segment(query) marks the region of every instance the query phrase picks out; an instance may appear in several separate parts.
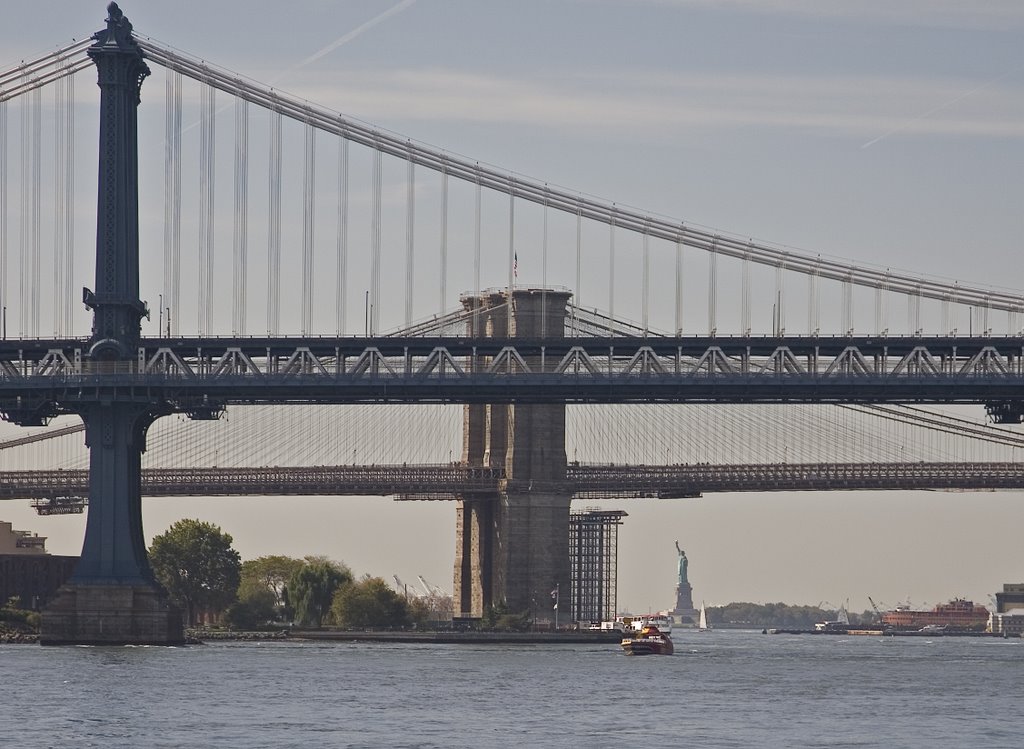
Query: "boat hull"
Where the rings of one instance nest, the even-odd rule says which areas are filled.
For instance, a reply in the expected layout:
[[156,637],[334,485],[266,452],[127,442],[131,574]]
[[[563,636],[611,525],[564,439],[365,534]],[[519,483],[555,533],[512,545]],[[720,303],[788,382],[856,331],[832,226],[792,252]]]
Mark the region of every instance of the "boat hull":
[[621,646],[626,655],[670,655],[674,654],[674,647],[670,638],[663,637],[648,637],[626,638],[622,640]]

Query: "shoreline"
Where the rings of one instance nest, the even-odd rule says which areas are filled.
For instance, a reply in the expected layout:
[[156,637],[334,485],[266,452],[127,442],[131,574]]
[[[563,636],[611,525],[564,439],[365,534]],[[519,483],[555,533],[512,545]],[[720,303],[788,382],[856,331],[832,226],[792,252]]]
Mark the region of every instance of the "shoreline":
[[394,631],[384,630],[283,630],[269,632],[229,632],[190,630],[189,635],[202,642],[225,641],[304,641],[375,642],[448,644],[566,644],[619,643],[622,637],[621,633],[581,631],[551,632],[475,632]]

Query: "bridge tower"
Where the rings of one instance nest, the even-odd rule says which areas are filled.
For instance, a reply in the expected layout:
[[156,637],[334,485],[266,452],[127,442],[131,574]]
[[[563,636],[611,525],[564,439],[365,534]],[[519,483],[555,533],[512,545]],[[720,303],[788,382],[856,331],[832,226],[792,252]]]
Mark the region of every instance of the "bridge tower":
[[[42,644],[86,643],[107,644],[168,644],[183,641],[181,612],[170,604],[148,565],[141,516],[141,460],[147,429],[158,416],[171,412],[166,402],[155,396],[107,383],[79,390],[59,402],[60,410],[80,413],[86,427],[86,443],[90,450],[90,502],[82,555],[71,577],[43,613],[41,639]],[[142,82],[150,72],[132,33],[132,26],[115,3],[109,3],[106,29],[96,33],[88,53],[97,67],[101,95],[95,292],[85,289],[83,302],[93,310],[94,319],[86,366],[103,375],[131,372],[141,336],[141,318],[149,313],[139,296],[139,264],[137,114]]]
[[[552,616],[552,590],[562,590],[560,620],[571,621],[569,606],[571,582],[569,547],[569,521],[571,490],[566,482],[565,403],[493,403],[465,405],[463,428],[463,460],[467,465],[505,469],[505,477],[496,495],[463,497],[457,510],[456,549],[454,576],[455,610],[465,616],[480,617],[488,606],[505,604],[511,612],[529,612],[536,618],[544,619]],[[528,366],[531,370],[553,369],[558,362],[545,362],[539,351],[545,339],[563,338],[569,291],[531,288],[511,290],[511,309],[507,289],[462,298],[463,306],[474,314],[470,316],[468,335],[500,339],[525,339],[538,342],[537,354],[518,361],[512,358],[490,362],[504,368]]]

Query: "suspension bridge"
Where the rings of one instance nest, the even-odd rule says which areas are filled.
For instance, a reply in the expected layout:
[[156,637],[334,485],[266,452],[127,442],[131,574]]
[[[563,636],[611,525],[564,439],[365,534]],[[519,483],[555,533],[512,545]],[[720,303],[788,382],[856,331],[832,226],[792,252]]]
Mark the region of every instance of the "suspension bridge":
[[[455,594],[460,611],[475,615],[494,602],[524,610],[554,586],[569,586],[568,511],[572,497],[692,496],[709,491],[863,488],[1020,488],[1016,435],[998,425],[1021,422],[1024,376],[1023,297],[1015,292],[878,269],[801,253],[600,200],[412,141],[255,82],[136,33],[115,3],[109,6],[106,30],[0,74],[0,294],[4,298],[0,355],[0,413],[34,435],[5,442],[3,452],[76,436],[76,426],[45,426],[72,414],[85,426],[88,466],[3,470],[1,496],[35,498],[43,509],[90,503],[82,557],[69,585],[44,615],[44,642],[171,642],[180,639],[180,620],[151,578],[142,536],[140,495],[254,493],[393,494],[410,498],[457,499]],[[143,467],[143,455],[167,416],[180,414],[197,423],[220,419],[229,408],[318,411],[360,407],[406,409],[432,404],[457,414],[458,443],[444,461],[402,462],[387,446],[379,462],[347,465],[337,454],[319,466],[271,462],[174,469],[180,457]],[[777,425],[824,404],[913,430],[959,434],[984,447],[981,456],[906,460],[921,442],[909,433],[899,436],[900,457],[752,460],[748,427],[770,408]],[[748,448],[732,459],[699,460],[709,436],[683,417],[640,459],[567,458],[567,411],[634,407],[656,412],[697,407],[744,409],[730,441]],[[95,285],[76,296],[77,180],[77,140],[88,130],[74,114],[76,74],[95,65],[100,89]],[[165,70],[162,262],[140,247],[139,191],[140,101],[151,63]],[[983,405],[995,426],[969,422],[904,404]],[[17,259],[8,250],[10,195],[19,205]],[[231,172],[231,228],[217,217],[225,196],[224,166]],[[252,218],[253,174],[262,178],[264,216]],[[91,333],[71,311],[76,297],[94,312]],[[833,427],[811,435],[844,449],[846,432]],[[43,268],[53,268],[52,307],[43,309]],[[606,410],[612,431],[598,452],[630,427]],[[8,121],[8,102],[21,105],[17,142]],[[229,106],[234,116],[225,160],[222,113]],[[159,298],[156,315],[140,297],[140,280]],[[539,274],[535,283],[519,281],[520,256]],[[199,102],[196,124],[185,127],[185,100]],[[184,233],[197,237],[195,255],[182,255]],[[198,130],[198,154],[185,158],[192,130]],[[184,198],[198,195],[198,211],[183,210]],[[308,423],[292,433],[316,438]],[[694,449],[678,448],[690,433]]]

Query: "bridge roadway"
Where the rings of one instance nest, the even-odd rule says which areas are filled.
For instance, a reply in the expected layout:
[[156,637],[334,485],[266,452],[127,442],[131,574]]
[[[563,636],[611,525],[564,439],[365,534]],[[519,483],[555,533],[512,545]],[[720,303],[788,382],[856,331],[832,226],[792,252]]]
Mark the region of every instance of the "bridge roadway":
[[93,361],[86,355],[81,340],[0,341],[0,414],[22,425],[44,423],[50,415],[107,397],[162,403],[172,410],[211,419],[227,404],[413,402],[491,403],[753,402],[966,403],[1003,404],[1008,420],[1018,420],[1024,395],[1024,338],[1018,337],[653,337],[514,339],[393,337],[371,338],[193,338],[142,340],[134,359],[116,362]]
[[[565,482],[511,482],[505,479],[503,469],[467,467],[459,464],[230,468],[151,468],[142,470],[142,492],[144,496],[341,496],[395,495],[403,499],[451,500],[492,495],[501,490],[571,493],[576,499],[697,497],[710,492],[877,490],[970,490],[1024,489],[1024,464],[999,462],[957,463],[906,462],[902,463],[839,463],[723,465],[690,464],[657,466],[631,465],[568,465]],[[89,475],[88,470],[0,471],[0,499],[57,500],[88,497]]]

